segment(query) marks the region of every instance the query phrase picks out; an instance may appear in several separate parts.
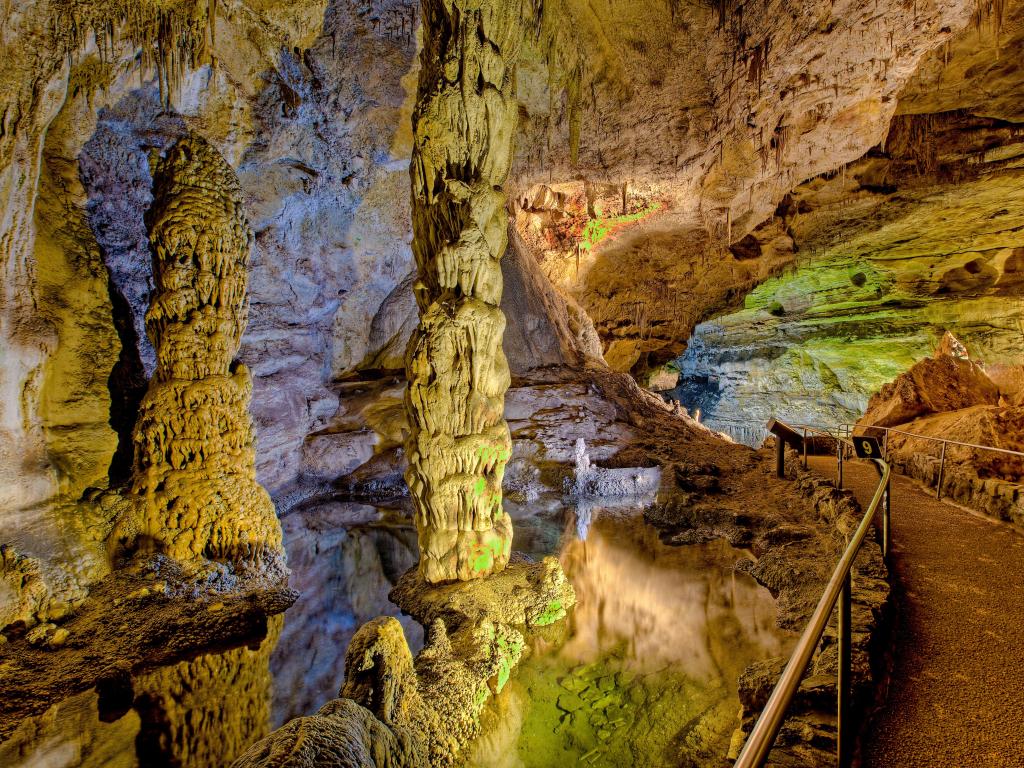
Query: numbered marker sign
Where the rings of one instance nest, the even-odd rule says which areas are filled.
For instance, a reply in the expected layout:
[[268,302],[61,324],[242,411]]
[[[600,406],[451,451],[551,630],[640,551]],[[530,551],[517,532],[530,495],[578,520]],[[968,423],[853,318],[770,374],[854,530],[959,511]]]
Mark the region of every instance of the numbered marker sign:
[[852,438],[855,447],[856,455],[860,458],[867,458],[869,459],[882,458],[882,452],[880,444],[876,438],[868,436],[856,436]]

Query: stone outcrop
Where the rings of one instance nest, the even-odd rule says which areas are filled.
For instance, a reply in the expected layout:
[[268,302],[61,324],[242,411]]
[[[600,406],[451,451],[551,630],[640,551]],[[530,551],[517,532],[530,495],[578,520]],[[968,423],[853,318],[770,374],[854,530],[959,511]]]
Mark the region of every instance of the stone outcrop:
[[700,323],[676,366],[683,372],[679,388],[673,395],[691,410],[700,407],[708,424],[756,445],[763,437],[762,425],[772,416],[824,426],[858,420],[873,393],[931,354],[947,329],[968,345],[977,363],[1015,367],[1023,364],[1019,318],[1021,310],[1024,187],[1020,165],[1024,150],[1016,125],[958,111],[941,115],[895,117],[887,141],[841,171],[822,175],[791,190],[778,207],[773,221],[753,233],[765,246],[781,229],[792,237],[801,261],[797,267],[760,285],[745,297],[743,309]]
[[[741,493],[757,494],[757,500],[743,501],[730,492],[729,468],[713,463],[680,462],[662,472],[662,486],[656,504],[645,512],[645,518],[662,530],[662,539],[681,546],[723,539],[750,552],[753,557],[738,561],[736,568],[748,573],[776,597],[776,623],[797,633],[805,627],[850,536],[860,522],[863,512],[850,490],[837,490],[831,482],[802,469],[796,452],[788,451],[786,480],[775,479],[773,450],[761,450],[755,454]],[[833,629],[827,631],[807,670],[773,750],[771,765],[819,766],[834,760],[837,651]],[[890,594],[887,569],[878,544],[867,542],[854,562],[852,620],[854,629],[853,662],[854,701],[862,713],[868,711],[878,679],[875,666]],[[788,658],[784,656],[758,662],[743,670],[739,677],[740,727],[735,731],[729,756],[734,759],[778,680]],[[781,492],[787,500],[777,507],[769,500]]]
[[460,763],[463,748],[479,733],[481,711],[489,698],[503,690],[523,652],[526,632],[562,619],[575,602],[575,595],[556,559],[550,558],[541,563],[519,561],[489,578],[432,586],[417,569],[405,574],[392,592],[392,600],[429,629],[425,647],[413,660],[400,621],[389,616],[375,619],[362,626],[352,639],[345,658],[346,678],[338,697],[325,705],[313,716],[296,718],[251,747],[234,764],[235,768],[304,768],[338,766],[389,768],[452,768]]
[[[977,405],[998,405],[1000,391],[978,364],[972,361],[954,345],[955,339],[948,331],[934,357],[924,359],[883,387],[871,399],[860,423],[876,426],[897,426],[927,415],[957,410]],[[962,344],[956,343],[962,349]]]
[[1015,368],[1003,365],[997,376],[1004,389],[989,377],[986,370],[970,359],[966,347],[947,332],[934,356],[918,363],[872,396],[868,410],[857,426],[882,438],[883,432],[871,427],[894,427],[900,430],[885,437],[889,461],[896,469],[936,489],[941,481],[943,496],[1001,519],[1016,522],[1024,521],[1024,457],[952,444],[942,447],[942,439],[1024,453],[1024,408],[1011,402],[1017,397]]
[[413,249],[419,272],[415,289],[421,320],[407,351],[408,403],[411,431],[406,447],[409,463],[407,478],[416,509],[421,555],[420,570],[429,582],[477,578],[501,571],[510,556],[512,526],[501,505],[502,480],[512,441],[503,416],[503,401],[511,379],[501,343],[506,321],[499,307],[503,283],[500,262],[507,246],[507,215],[502,187],[509,174],[518,105],[514,93],[516,62],[525,32],[523,6],[511,0],[489,0],[480,6],[437,0],[424,5],[423,46],[417,104],[413,117],[414,148],[411,169],[413,197]]
[[157,286],[145,322],[156,353],[156,368],[134,429],[135,456],[129,507],[117,522],[111,537],[114,547],[129,551],[150,547],[180,561],[207,559],[251,561],[281,551],[281,531],[271,499],[255,478],[255,437],[248,407],[252,386],[248,368],[234,361],[247,318],[247,267],[252,236],[242,209],[237,179],[231,168],[205,140],[192,135],[179,141],[157,167],[153,203],[147,216]]

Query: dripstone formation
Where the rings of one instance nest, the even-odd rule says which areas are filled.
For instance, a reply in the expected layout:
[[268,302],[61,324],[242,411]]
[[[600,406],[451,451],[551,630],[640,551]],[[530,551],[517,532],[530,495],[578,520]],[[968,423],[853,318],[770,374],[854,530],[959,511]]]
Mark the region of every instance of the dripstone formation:
[[411,167],[412,184],[413,250],[419,272],[415,290],[421,320],[407,351],[407,406],[412,430],[406,446],[409,460],[407,480],[415,503],[423,577],[430,583],[478,578],[503,570],[510,555],[512,525],[502,506],[502,480],[512,443],[502,410],[511,375],[501,346],[506,320],[499,306],[503,289],[500,261],[507,247],[506,195],[501,189],[509,174],[518,106],[514,91],[514,70],[524,32],[524,6],[517,0],[486,0],[474,4],[458,0],[425,0],[422,55],[417,106],[413,116],[414,148]]
[[255,479],[255,437],[248,409],[253,384],[246,366],[233,363],[247,319],[247,265],[253,237],[243,212],[237,176],[223,158],[202,138],[192,135],[181,139],[158,164],[154,181],[154,201],[147,215],[156,289],[146,317],[146,328],[156,351],[157,366],[141,406],[134,432],[133,501],[117,522],[111,540],[115,547],[130,551],[149,546],[179,561],[202,559],[250,561],[281,549],[282,534],[271,498]]

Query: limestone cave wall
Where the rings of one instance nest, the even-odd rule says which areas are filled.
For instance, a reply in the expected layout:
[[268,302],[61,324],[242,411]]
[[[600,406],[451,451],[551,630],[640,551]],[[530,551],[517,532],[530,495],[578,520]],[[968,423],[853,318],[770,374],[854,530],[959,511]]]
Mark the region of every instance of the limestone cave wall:
[[[516,81],[518,128],[508,187],[514,227],[504,264],[505,351],[514,376],[541,365],[577,367],[600,359],[643,378],[680,354],[700,321],[739,304],[759,283],[738,341],[713,341],[703,328],[691,350],[746,348],[761,370],[781,359],[761,350],[798,329],[804,356],[767,391],[773,398],[808,368],[808,388],[832,381],[811,340],[848,338],[842,323],[821,320],[847,313],[846,295],[877,312],[893,328],[879,380],[926,351],[929,328],[948,325],[939,310],[957,297],[958,331],[981,355],[1002,356],[1012,342],[1017,263],[1015,235],[1020,77],[1013,64],[1022,48],[1022,3],[932,0],[909,4],[874,0],[584,4],[563,0],[532,9]],[[127,477],[131,431],[156,358],[143,329],[154,281],[144,222],[157,158],[189,131],[205,137],[236,171],[255,240],[249,272],[250,311],[238,358],[252,372],[257,476],[283,512],[313,484],[337,478],[403,440],[399,425],[385,447],[370,433],[347,453],[334,451],[329,425],[346,411],[346,383],[403,371],[406,344],[416,322],[408,166],[413,144],[411,116],[418,71],[419,6],[395,0],[196,0],[33,0],[12,5],[0,27],[0,164],[2,289],[0,311],[0,537],[10,569],[65,585],[84,584],[102,574],[109,514],[79,501]],[[923,215],[949,222],[909,261],[905,230]],[[963,244],[986,220],[997,224],[987,244],[947,248],[940,238]],[[839,379],[836,403],[853,408],[863,395]],[[942,133],[938,154],[921,156],[920,132]],[[966,202],[948,210],[939,198],[954,190]],[[924,116],[959,110],[952,124]],[[860,296],[881,284],[883,296]],[[846,284],[863,271],[864,285]]]

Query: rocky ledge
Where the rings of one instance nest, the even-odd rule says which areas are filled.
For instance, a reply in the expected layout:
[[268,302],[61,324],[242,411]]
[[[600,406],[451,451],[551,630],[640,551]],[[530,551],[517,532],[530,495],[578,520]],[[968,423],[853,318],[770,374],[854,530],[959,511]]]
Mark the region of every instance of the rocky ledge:
[[164,558],[157,558],[141,567],[123,569],[99,582],[74,612],[30,628],[22,622],[7,626],[0,636],[0,685],[5,693],[0,699],[0,742],[9,738],[26,718],[43,713],[54,703],[94,687],[100,692],[101,706],[130,706],[135,694],[145,688],[150,672],[165,674],[160,668],[172,665],[170,674],[190,675],[190,659],[211,648],[226,649],[256,644],[279,626],[277,617],[294,602],[298,594],[289,588],[282,572],[269,579],[265,572],[244,573],[225,566],[213,566],[202,574],[183,573],[178,564]]

